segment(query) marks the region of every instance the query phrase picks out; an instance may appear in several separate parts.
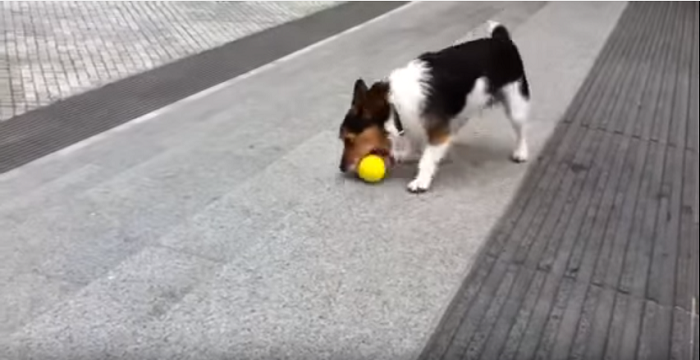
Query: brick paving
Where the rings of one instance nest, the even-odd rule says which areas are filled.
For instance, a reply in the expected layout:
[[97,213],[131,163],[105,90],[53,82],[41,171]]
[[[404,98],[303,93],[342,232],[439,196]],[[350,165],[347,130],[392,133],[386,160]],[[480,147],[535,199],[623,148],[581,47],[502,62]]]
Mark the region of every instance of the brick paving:
[[307,1],[303,2],[0,2],[0,122],[32,110],[109,83],[218,46],[277,25],[299,18],[338,4],[334,2]]

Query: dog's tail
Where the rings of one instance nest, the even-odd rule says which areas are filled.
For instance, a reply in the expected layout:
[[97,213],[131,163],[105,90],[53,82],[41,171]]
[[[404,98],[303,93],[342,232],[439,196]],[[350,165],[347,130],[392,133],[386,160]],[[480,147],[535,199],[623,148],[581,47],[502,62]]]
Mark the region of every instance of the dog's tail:
[[490,20],[488,24],[489,31],[491,35],[491,38],[500,40],[511,41],[510,33],[506,27],[496,21]]

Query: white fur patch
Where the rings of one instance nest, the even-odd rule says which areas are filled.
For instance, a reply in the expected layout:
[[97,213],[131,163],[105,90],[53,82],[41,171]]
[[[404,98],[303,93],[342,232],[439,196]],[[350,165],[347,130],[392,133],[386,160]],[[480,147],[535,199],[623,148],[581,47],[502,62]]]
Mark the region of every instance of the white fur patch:
[[[388,99],[395,107],[400,116],[406,135],[416,144],[425,143],[426,135],[422,116],[429,90],[430,77],[428,66],[420,60],[413,60],[404,67],[395,70],[387,77],[391,84],[391,92]],[[467,96],[467,105],[458,118],[465,120],[480,112],[493,99],[488,92],[488,82],[486,77],[478,78],[472,90]],[[394,136],[398,136],[398,131],[395,126],[393,114],[386,126],[388,132]],[[453,123],[458,129],[464,123]]]
[[462,112],[450,121],[450,127],[452,134],[457,133],[460,129],[466,125],[470,118],[481,115],[485,107],[489,105],[493,98],[488,92],[488,81],[484,76],[475,81],[474,86],[471,91],[467,96],[466,105]]
[[500,23],[493,20],[489,20],[488,22],[487,20],[488,31],[489,29],[489,34],[493,33],[493,32],[497,27],[501,25]]
[[415,179],[409,183],[408,187],[409,191],[416,192],[420,192],[428,190],[437,171],[440,163],[447,153],[450,147],[450,141],[445,141],[447,142],[437,145],[428,145],[425,149],[420,159],[418,166],[418,173]]
[[502,91],[508,116],[511,122],[516,135],[516,145],[512,156],[514,161],[523,162],[528,160],[529,154],[527,139],[527,130],[526,126],[530,111],[530,101],[524,97],[521,91],[521,82],[519,81],[507,85],[503,87]]
[[472,117],[476,114],[479,114],[492,100],[492,96],[489,94],[488,89],[489,84],[487,79],[484,77],[476,79],[474,86],[471,91],[467,96],[467,104],[461,114],[463,116]]
[[[426,64],[419,60],[413,60],[404,67],[392,71],[388,78],[391,85],[391,92],[389,96],[389,100],[396,108],[407,136],[414,138],[419,137],[425,137],[425,132],[421,117],[429,90],[426,84],[429,82],[429,70]],[[395,129],[393,118],[389,122],[391,127]]]

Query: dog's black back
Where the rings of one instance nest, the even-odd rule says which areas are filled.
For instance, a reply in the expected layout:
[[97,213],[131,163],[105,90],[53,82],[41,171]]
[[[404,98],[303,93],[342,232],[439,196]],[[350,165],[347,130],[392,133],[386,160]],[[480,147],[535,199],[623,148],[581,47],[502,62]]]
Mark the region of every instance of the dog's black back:
[[499,91],[503,86],[517,81],[521,82],[521,92],[529,99],[530,91],[525,74],[523,62],[516,46],[511,40],[507,30],[503,26],[499,26],[494,29],[490,38],[479,39],[455,45],[436,52],[423,53],[419,58],[427,64],[430,73],[428,86],[429,92],[424,111],[426,115],[433,116],[443,120],[448,120],[460,113],[465,107],[468,95],[479,78],[487,78],[489,87],[488,91],[495,99],[499,99]]

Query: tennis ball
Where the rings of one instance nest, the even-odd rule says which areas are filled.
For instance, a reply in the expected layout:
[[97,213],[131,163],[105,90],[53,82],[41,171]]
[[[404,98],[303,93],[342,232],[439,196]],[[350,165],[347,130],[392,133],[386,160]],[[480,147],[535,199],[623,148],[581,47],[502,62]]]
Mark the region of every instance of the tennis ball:
[[375,183],[381,181],[384,177],[386,173],[386,166],[384,160],[380,156],[374,155],[368,155],[362,159],[358,165],[357,172],[358,176],[363,180],[370,183]]

